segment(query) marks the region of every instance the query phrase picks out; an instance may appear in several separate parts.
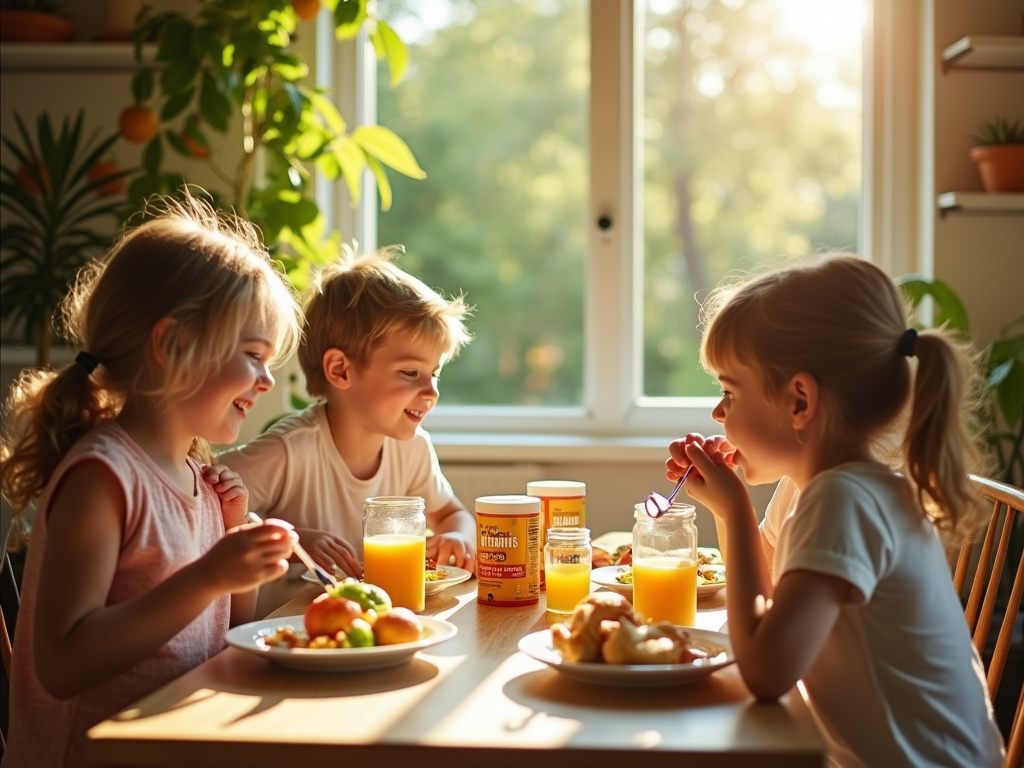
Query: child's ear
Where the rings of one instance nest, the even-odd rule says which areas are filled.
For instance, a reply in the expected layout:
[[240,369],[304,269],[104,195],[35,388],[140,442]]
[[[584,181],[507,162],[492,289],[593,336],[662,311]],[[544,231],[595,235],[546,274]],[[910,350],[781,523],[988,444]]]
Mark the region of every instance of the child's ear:
[[332,387],[343,390],[348,388],[351,384],[351,376],[353,369],[352,361],[341,349],[331,348],[324,353],[322,360],[322,368],[327,383]]
[[158,366],[162,367],[166,366],[168,359],[168,350],[167,348],[168,338],[171,328],[175,325],[175,320],[169,317],[164,317],[155,323],[151,331],[150,346],[153,359]]
[[819,407],[820,395],[819,389],[816,379],[812,374],[805,372],[799,372],[793,376],[789,383],[787,393],[792,427],[796,430],[804,430],[813,421]]

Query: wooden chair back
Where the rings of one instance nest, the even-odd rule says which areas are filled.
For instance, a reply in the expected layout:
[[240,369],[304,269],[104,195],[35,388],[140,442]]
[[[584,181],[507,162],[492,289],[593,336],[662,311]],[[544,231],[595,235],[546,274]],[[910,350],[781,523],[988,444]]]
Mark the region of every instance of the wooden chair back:
[[[1014,486],[971,474],[970,479],[980,493],[992,503],[992,511],[976,566],[972,567],[974,540],[970,538],[964,542],[957,556],[953,574],[954,584],[958,594],[963,594],[970,578],[970,590],[965,609],[965,617],[973,637],[973,644],[983,659],[995,614],[1004,573],[1013,573],[1012,584],[987,671],[987,681],[993,705],[1002,680],[1024,588],[1024,557],[1021,550],[1011,551],[1011,543],[1016,531],[1024,530],[1018,521],[1024,518],[1024,491]],[[1024,762],[1024,687],[1019,694],[1008,740],[1005,767],[1019,768]],[[1010,557],[1016,557],[1016,563],[1007,563]]]

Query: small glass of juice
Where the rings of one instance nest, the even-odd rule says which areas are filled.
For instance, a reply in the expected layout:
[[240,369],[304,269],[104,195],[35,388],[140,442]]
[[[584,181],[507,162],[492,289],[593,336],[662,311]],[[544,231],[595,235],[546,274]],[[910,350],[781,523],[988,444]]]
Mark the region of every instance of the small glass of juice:
[[388,593],[394,606],[407,608],[420,613],[425,609],[425,565],[426,533],[425,504],[423,497],[384,496],[368,498],[364,502],[364,578],[367,583],[375,584]]
[[592,551],[589,529],[576,527],[553,527],[547,529],[544,557],[546,580],[547,610],[556,613],[571,613],[579,602],[590,593],[590,580],[592,564]]
[[633,608],[649,622],[667,621],[677,625],[694,626],[696,618],[696,602],[697,532],[695,524],[695,507],[674,501],[668,512],[657,518],[649,517],[644,504],[636,504],[634,517],[632,569],[633,579]]

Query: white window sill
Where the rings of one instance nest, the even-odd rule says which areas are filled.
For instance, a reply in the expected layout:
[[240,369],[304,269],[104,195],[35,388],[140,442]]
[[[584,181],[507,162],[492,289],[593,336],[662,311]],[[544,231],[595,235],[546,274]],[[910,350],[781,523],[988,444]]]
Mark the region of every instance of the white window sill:
[[592,464],[605,463],[662,463],[668,457],[667,446],[677,436],[605,437],[566,434],[562,435],[492,433],[468,433],[430,431],[431,438],[441,462],[504,463],[512,462]]

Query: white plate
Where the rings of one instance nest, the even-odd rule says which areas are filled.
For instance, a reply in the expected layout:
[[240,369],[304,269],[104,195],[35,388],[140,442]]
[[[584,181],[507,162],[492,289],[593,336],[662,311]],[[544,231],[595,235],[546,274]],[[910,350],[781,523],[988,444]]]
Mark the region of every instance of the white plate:
[[573,663],[564,661],[553,645],[550,630],[542,630],[526,636],[519,641],[518,647],[521,652],[550,666],[567,677],[582,682],[607,686],[637,688],[669,686],[694,682],[735,661],[728,636],[722,633],[687,627],[686,631],[690,636],[692,644],[709,652],[709,658],[685,664],[641,665],[612,665],[601,663]]
[[449,622],[426,616],[418,617],[424,627],[424,638],[414,642],[364,648],[336,649],[281,648],[266,645],[263,638],[272,634],[282,627],[289,627],[304,634],[303,616],[288,616],[248,623],[231,629],[226,635],[227,643],[241,650],[259,655],[280,666],[292,669],[308,671],[359,672],[397,666],[410,660],[418,651],[449,640],[457,634],[457,627]]
[[[621,583],[617,580],[618,576],[631,570],[631,566],[606,566],[592,570],[591,580],[596,584],[613,590],[630,598],[633,594],[633,585]],[[725,581],[718,583],[706,584],[697,586],[697,597],[707,597],[718,592],[726,586]],[[718,565],[712,565],[703,567],[724,573],[726,566]]]
[[[444,566],[437,569],[448,573],[446,578],[425,582],[425,594],[429,596],[436,594],[449,587],[469,579],[473,575],[470,571],[453,566]],[[321,584],[316,576],[307,570],[301,576],[302,580],[317,584]],[[335,577],[340,581],[347,577],[341,570],[335,568]]]

